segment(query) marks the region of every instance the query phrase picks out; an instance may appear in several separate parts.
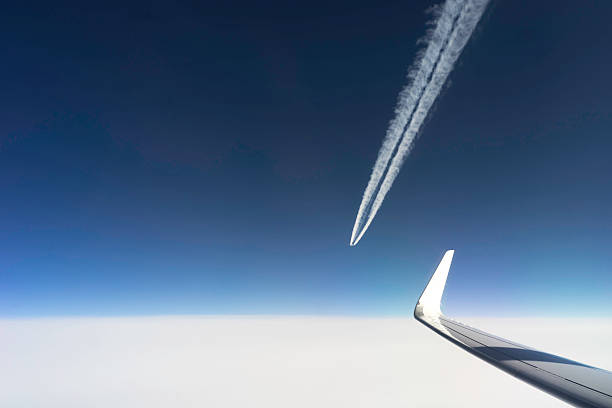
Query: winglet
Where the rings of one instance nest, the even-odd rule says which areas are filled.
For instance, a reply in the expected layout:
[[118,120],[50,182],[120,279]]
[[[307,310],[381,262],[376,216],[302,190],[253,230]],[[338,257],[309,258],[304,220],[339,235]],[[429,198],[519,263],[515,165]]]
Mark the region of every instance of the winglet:
[[422,318],[426,316],[435,318],[442,315],[440,305],[452,259],[454,254],[454,250],[448,250],[445,254],[418,301],[414,311],[415,318],[422,320]]

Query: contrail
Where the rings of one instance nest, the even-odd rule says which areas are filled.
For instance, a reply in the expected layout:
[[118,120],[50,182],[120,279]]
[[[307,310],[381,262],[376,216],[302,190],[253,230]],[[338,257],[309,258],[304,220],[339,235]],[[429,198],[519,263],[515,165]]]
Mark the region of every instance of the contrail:
[[377,190],[404,130],[410,118],[430,79],[431,74],[439,59],[439,55],[449,38],[456,19],[461,9],[462,1],[448,0],[440,10],[434,31],[430,33],[429,43],[421,58],[409,71],[410,84],[404,88],[400,94],[397,106],[395,110],[396,116],[391,122],[376,161],[368,184],[364,193],[352,233],[351,240],[353,246],[356,235],[363,226],[365,219],[365,213],[370,211],[374,195]]
[[489,0],[447,0],[442,7],[438,9],[439,14],[434,31],[430,33],[429,43],[420,60],[409,73],[410,83],[400,94],[395,117],[391,122],[361,202],[351,236],[350,245],[353,246],[357,244],[373,220],[412,146],[414,140],[431,107],[435,101],[454,65],[471,35],[487,5]]

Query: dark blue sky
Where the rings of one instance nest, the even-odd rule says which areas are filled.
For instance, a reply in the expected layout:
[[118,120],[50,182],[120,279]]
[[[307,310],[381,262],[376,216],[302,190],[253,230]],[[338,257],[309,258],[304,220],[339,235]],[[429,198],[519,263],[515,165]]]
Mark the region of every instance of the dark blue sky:
[[448,285],[449,314],[494,315],[612,316],[612,192],[610,178],[612,171],[612,50],[612,3],[563,1],[516,2],[499,0],[492,5],[466,49],[374,223],[357,247],[348,247],[354,217],[397,98],[426,29],[428,1],[366,2],[234,2],[170,5],[159,2],[104,5],[26,4],[4,11],[0,17],[0,293],[0,316],[78,315],[121,315],[184,313],[408,315],[445,249],[457,249]]

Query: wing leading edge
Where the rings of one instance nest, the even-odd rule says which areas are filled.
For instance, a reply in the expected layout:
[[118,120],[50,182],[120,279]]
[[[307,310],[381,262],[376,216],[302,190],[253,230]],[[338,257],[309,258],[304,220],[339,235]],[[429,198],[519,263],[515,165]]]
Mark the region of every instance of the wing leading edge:
[[612,372],[590,366],[524,346],[484,332],[444,316],[441,311],[440,304],[454,252],[450,249],[444,256],[418,301],[413,314],[416,319],[443,337],[465,350],[511,375],[577,407],[590,408],[599,407],[612,408]]

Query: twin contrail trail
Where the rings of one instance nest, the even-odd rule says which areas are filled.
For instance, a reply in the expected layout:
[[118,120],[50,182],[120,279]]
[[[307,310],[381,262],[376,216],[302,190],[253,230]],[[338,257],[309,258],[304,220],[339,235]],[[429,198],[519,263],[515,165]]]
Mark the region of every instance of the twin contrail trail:
[[427,47],[408,74],[410,82],[400,94],[395,118],[391,121],[361,202],[351,236],[350,245],[355,246],[365,233],[379,209],[386,195],[398,174],[402,164],[409,153],[420,128],[452,69],[490,0],[447,0],[439,9],[435,29],[430,33]]

